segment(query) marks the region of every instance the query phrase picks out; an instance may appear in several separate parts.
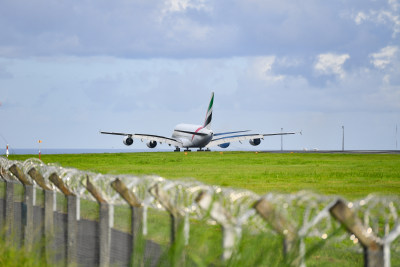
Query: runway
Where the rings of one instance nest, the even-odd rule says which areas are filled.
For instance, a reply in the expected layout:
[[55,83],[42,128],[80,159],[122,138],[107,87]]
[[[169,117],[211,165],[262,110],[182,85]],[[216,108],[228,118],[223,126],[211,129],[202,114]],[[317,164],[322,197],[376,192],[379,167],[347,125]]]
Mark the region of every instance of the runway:
[[343,150],[345,151],[339,150],[275,150],[271,151],[259,151],[262,153],[314,153],[319,154],[317,153],[324,154],[400,154],[400,150]]

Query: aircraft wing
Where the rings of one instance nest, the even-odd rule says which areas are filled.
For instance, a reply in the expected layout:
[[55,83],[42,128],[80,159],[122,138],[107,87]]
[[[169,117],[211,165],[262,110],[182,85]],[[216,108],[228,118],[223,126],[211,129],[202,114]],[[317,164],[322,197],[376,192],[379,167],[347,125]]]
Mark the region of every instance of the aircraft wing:
[[[288,132],[286,133],[275,133],[267,134],[263,134],[263,136],[271,136],[282,135],[286,135],[297,134],[293,132]],[[297,132],[301,134],[303,133],[299,132]]]
[[182,147],[182,145],[183,145],[181,141],[171,138],[161,136],[146,134],[140,134],[136,133],[136,134],[127,133],[107,132],[100,131],[101,134],[118,135],[124,136],[128,136],[132,138],[144,140],[152,141],[156,141],[159,143],[166,143],[166,144],[178,147]]
[[248,134],[242,135],[228,136],[214,139],[205,147],[210,147],[217,146],[221,144],[229,143],[237,141],[242,141],[254,139],[263,139],[265,135],[266,136],[285,135],[294,134],[296,133],[290,132],[286,133],[281,133],[261,134]]
[[214,133],[214,136],[218,136],[231,134],[238,133],[248,132],[252,130],[242,130],[240,131],[226,132],[218,133]]
[[264,136],[261,134],[245,134],[247,135],[242,135],[230,136],[218,138],[211,140],[209,144],[205,147],[211,147],[216,146],[222,144],[238,141],[242,141],[260,138],[261,139],[263,139]]

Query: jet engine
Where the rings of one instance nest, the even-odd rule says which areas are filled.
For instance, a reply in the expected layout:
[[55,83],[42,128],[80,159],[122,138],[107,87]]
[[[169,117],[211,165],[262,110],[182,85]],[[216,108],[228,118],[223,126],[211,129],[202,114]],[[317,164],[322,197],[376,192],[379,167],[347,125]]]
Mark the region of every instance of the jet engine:
[[133,144],[133,140],[132,137],[128,136],[124,138],[123,143],[128,146],[129,146]]
[[155,148],[157,145],[157,141],[149,141],[146,145],[150,148]]
[[222,148],[224,148],[224,149],[229,147],[230,143],[225,143],[217,145]]
[[259,138],[255,138],[257,139],[253,139],[249,140],[249,143],[253,146],[257,146],[261,143],[261,139]]

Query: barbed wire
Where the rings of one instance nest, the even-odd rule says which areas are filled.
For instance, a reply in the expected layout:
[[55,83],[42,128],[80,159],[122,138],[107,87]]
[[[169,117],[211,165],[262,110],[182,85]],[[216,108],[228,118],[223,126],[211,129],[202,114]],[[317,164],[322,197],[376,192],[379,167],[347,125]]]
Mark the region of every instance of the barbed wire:
[[[280,214],[294,228],[296,233],[300,238],[315,237],[326,239],[340,228],[340,224],[330,216],[329,210],[340,197],[336,196],[323,195],[308,191],[302,191],[290,194],[271,193],[261,196],[249,190],[235,189],[204,184],[195,180],[168,180],[158,176],[110,175],[78,170],[73,168],[67,168],[54,164],[46,164],[38,159],[29,159],[22,162],[9,160],[0,156],[0,167],[6,171],[15,164],[29,177],[28,173],[33,167],[43,176],[47,185],[54,190],[59,190],[49,180],[49,176],[54,173],[58,175],[69,189],[80,198],[94,200],[92,196],[86,189],[86,180],[89,179],[103,195],[109,204],[116,205],[128,205],[110,185],[118,177],[138,198],[145,209],[149,208],[161,210],[166,210],[166,206],[172,205],[176,213],[185,218],[185,224],[189,223],[189,219],[207,219],[211,222],[219,220],[209,214],[214,206],[219,213],[223,213],[225,222],[236,229],[236,234],[240,237],[243,226],[253,232],[267,231],[277,233],[274,229],[263,220],[255,211],[254,204],[261,199],[268,201],[275,212]],[[346,201],[348,207],[358,215],[368,232],[376,234],[382,242],[390,242],[392,250],[400,252],[400,242],[393,242],[400,233],[400,196],[385,196],[372,194],[361,199],[353,201]],[[200,208],[196,199],[202,191],[210,195],[212,201],[208,210]],[[334,238],[342,240],[349,237],[356,245],[357,241],[353,236],[344,232]],[[154,197],[161,192],[169,204],[162,203],[161,197]],[[13,180],[17,180],[10,171],[7,176]],[[157,187],[157,193],[151,192]]]

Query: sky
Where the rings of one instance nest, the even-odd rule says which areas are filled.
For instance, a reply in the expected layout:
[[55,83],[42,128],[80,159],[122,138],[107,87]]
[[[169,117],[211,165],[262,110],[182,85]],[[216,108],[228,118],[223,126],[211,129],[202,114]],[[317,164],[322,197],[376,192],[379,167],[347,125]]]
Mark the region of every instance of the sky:
[[[0,0],[0,147],[5,147],[7,143],[14,148],[37,148],[40,139],[42,148],[124,148],[121,137],[101,135],[98,130],[119,132],[155,134],[169,137],[175,125],[181,123],[202,124],[211,92],[215,92],[212,128],[215,132],[250,129],[257,133],[273,133],[283,131],[301,131],[303,135],[284,136],[284,149],[341,149],[343,129],[345,134],[345,149],[396,149],[396,124],[400,131],[400,0],[315,1],[223,0],[219,1],[197,0],[140,0],[24,1]],[[257,149],[273,150],[281,148],[281,137],[267,137]],[[231,149],[251,149],[250,144],[231,144]],[[147,148],[139,139],[130,148]]]

